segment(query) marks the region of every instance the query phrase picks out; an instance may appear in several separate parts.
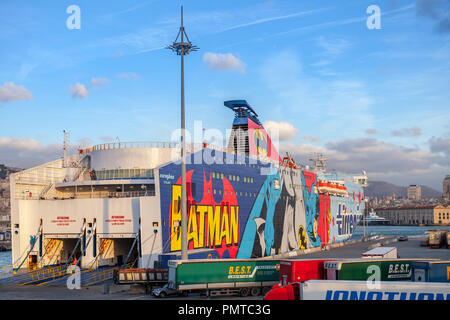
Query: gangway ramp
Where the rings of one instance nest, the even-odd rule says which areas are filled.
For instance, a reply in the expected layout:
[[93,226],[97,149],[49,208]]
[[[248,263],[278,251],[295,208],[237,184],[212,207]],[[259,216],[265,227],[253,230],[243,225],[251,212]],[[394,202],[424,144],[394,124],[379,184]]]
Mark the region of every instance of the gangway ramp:
[[50,278],[54,278],[65,274],[65,269],[61,266],[48,266],[41,269],[29,272],[24,271],[22,272],[19,271],[17,274],[0,280],[0,284],[14,284],[19,285],[30,284],[35,283],[39,281],[43,281]]
[[[113,280],[114,271],[117,267],[101,267],[94,270],[82,270],[80,274],[80,286],[87,286],[94,285]],[[49,287],[56,286],[67,286],[67,281],[72,274],[67,274],[63,276],[63,277],[46,282],[40,283],[39,286]]]

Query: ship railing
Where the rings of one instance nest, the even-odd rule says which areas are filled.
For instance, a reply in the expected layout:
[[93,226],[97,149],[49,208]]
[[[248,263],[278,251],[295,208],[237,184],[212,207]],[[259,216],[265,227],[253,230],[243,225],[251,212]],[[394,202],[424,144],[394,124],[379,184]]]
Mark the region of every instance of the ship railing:
[[86,272],[84,275],[89,278],[86,280],[82,281],[82,285],[87,286],[89,286],[113,279],[114,273],[114,268],[108,268],[105,270],[97,271],[95,270]]
[[[91,148],[92,151],[108,150],[112,150],[130,148],[168,148],[172,149],[175,148],[180,148],[181,146],[179,142],[118,142],[113,143],[107,143],[96,145]],[[203,143],[187,143],[186,146],[187,151],[190,152],[199,151],[207,145]],[[224,152],[233,153],[235,151],[231,148],[227,148],[216,146],[217,145],[208,144],[207,146],[208,148]]]
[[106,150],[110,150],[130,148],[175,148],[179,147],[180,143],[176,142],[116,142],[112,143],[107,143],[96,145],[91,148],[92,151]]
[[146,191],[123,191],[125,192],[117,191],[118,192],[110,191],[98,191],[78,193],[69,193],[65,192],[64,195],[55,197],[56,200],[80,199],[97,198],[123,198],[138,197],[151,196],[155,196],[155,190],[148,190]]
[[59,266],[51,267],[47,267],[39,270],[33,271],[29,273],[31,280],[30,282],[34,282],[43,280],[53,278],[59,277],[65,275],[67,271],[65,270],[67,269],[65,265],[61,265]]
[[132,197],[153,196],[155,196],[155,191],[149,191],[137,191],[113,192],[109,192],[109,197],[114,198],[120,198],[127,197],[125,198]]

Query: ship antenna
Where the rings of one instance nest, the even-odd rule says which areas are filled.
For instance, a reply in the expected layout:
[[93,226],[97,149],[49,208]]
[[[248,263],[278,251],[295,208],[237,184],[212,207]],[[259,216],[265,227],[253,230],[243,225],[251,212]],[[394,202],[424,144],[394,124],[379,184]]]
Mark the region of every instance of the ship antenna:
[[184,83],[184,55],[188,54],[192,51],[197,51],[199,48],[191,43],[186,33],[183,23],[183,6],[181,6],[181,24],[176,38],[174,42],[165,48],[176,52],[177,55],[181,56],[181,258],[184,260],[188,259],[187,250],[187,215],[186,176],[185,147],[185,106]]
[[64,180],[67,181],[68,181],[69,175],[68,155],[69,139],[70,139],[69,132],[65,130],[63,130],[64,135],[63,148],[63,158],[62,167],[65,168],[65,176]]
[[319,171],[326,172],[326,166],[325,161],[329,160],[329,158],[323,156],[323,154],[318,153],[314,153],[312,157],[309,160],[313,162],[314,162],[314,171]]

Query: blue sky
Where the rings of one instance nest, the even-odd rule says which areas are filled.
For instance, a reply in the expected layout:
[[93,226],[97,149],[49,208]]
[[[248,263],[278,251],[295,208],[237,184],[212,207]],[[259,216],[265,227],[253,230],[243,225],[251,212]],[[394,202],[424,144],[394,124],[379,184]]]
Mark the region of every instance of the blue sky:
[[[224,132],[231,126],[233,114],[223,106],[223,100],[246,99],[258,113],[262,122],[270,121],[287,132],[279,149],[291,151],[299,162],[306,163],[311,152],[323,152],[331,157],[329,168],[353,173],[365,169],[372,180],[384,180],[399,184],[426,184],[441,191],[444,174],[450,174],[450,37],[449,4],[448,0],[332,1],[143,1],[23,1],[0,2],[0,163],[25,167],[58,157],[62,154],[62,130],[69,130],[73,145],[95,144],[113,141],[117,137],[122,141],[169,141],[173,130],[179,127],[179,57],[164,48],[175,40],[179,27],[180,5],[184,6],[184,20],[189,39],[201,49],[186,57],[186,125],[191,131],[195,120],[202,120],[205,128],[216,128]],[[378,5],[381,11],[381,29],[368,29],[366,21],[370,15],[366,11],[370,5]],[[80,7],[80,29],[67,29],[66,22],[70,15],[65,11],[71,4]]]

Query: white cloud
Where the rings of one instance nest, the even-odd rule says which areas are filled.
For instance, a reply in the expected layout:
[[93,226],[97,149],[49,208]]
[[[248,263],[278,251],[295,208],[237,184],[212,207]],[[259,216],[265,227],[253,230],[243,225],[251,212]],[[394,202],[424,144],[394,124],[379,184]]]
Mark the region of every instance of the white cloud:
[[45,162],[55,160],[61,157],[63,153],[62,145],[53,144],[45,146],[34,139],[14,137],[0,137],[0,162],[10,166],[24,168],[28,168],[39,165]]
[[378,133],[376,129],[374,128],[370,128],[366,130],[365,131],[366,134],[373,135]]
[[140,76],[138,74],[131,72],[127,73],[124,73],[116,75],[116,78],[120,79],[131,80],[139,80],[140,78]]
[[31,94],[24,86],[20,86],[16,85],[12,82],[7,82],[0,86],[0,102],[6,102],[24,100],[29,100],[29,102],[32,98]]
[[322,36],[320,36],[320,37],[316,39],[316,42],[319,47],[323,49],[325,54],[328,55],[334,56],[339,55],[352,45],[352,43],[345,39],[326,39]]
[[279,20],[283,20],[296,17],[325,11],[325,10],[329,10],[329,8],[325,8],[321,9],[313,10],[299,12],[287,15],[272,17],[259,19],[254,21],[229,27],[223,30],[223,31],[227,31],[231,30],[250,26],[262,23],[270,22]]
[[303,136],[302,138],[307,141],[313,143],[315,143],[320,142],[321,139],[319,137],[309,136]]
[[328,157],[327,170],[351,174],[360,172],[364,170],[368,173],[369,179],[384,181],[402,185],[407,185],[413,183],[424,184],[439,190],[444,176],[450,172],[450,139],[434,138],[430,140],[430,152],[419,148],[410,148],[370,138],[343,139],[337,142],[330,142],[322,146],[317,146],[306,144],[284,143],[280,144],[280,153],[290,152],[296,161],[303,165],[313,165],[308,159],[315,153],[320,153]]
[[203,55],[203,61],[207,64],[210,69],[226,71],[235,71],[241,73],[245,73],[245,69],[246,65],[239,59],[230,53],[223,54],[217,53],[208,52]]
[[[46,145],[32,138],[10,137],[0,137],[0,163],[9,166],[23,168],[25,169],[40,165],[44,163],[62,158],[64,153],[62,143],[56,144],[55,143]],[[77,153],[79,148],[84,148],[93,144],[93,141],[89,138],[82,138],[73,143],[69,143],[68,149],[68,153],[71,154]]]
[[[312,25],[303,26],[286,31],[280,32],[272,36],[277,36],[284,35],[297,32],[313,30],[330,27],[335,27],[349,24],[365,22],[367,19],[367,15],[357,17],[325,22]],[[390,16],[390,15],[414,9],[415,4],[410,4],[399,8],[387,11],[382,11],[380,16]]]
[[263,124],[265,129],[266,129],[271,137],[276,137],[278,136],[279,141],[286,141],[294,139],[296,134],[298,133],[298,129],[296,128],[291,124],[287,122],[265,121]]
[[421,130],[419,127],[415,126],[416,127],[402,129],[398,130],[393,130],[391,131],[391,135],[399,137],[415,137],[421,135]]
[[89,92],[87,88],[84,84],[76,83],[75,85],[70,87],[70,94],[71,94],[73,98],[78,98],[82,99],[83,98],[89,94]]
[[103,136],[99,138],[104,142],[113,142],[115,140],[114,137],[110,136]]
[[92,78],[91,81],[91,86],[94,88],[99,88],[103,86],[108,83],[109,83],[109,79],[105,78]]
[[441,153],[445,154],[447,158],[447,162],[450,163],[450,138],[437,138],[433,136],[429,141],[430,150],[433,152],[437,153]]

